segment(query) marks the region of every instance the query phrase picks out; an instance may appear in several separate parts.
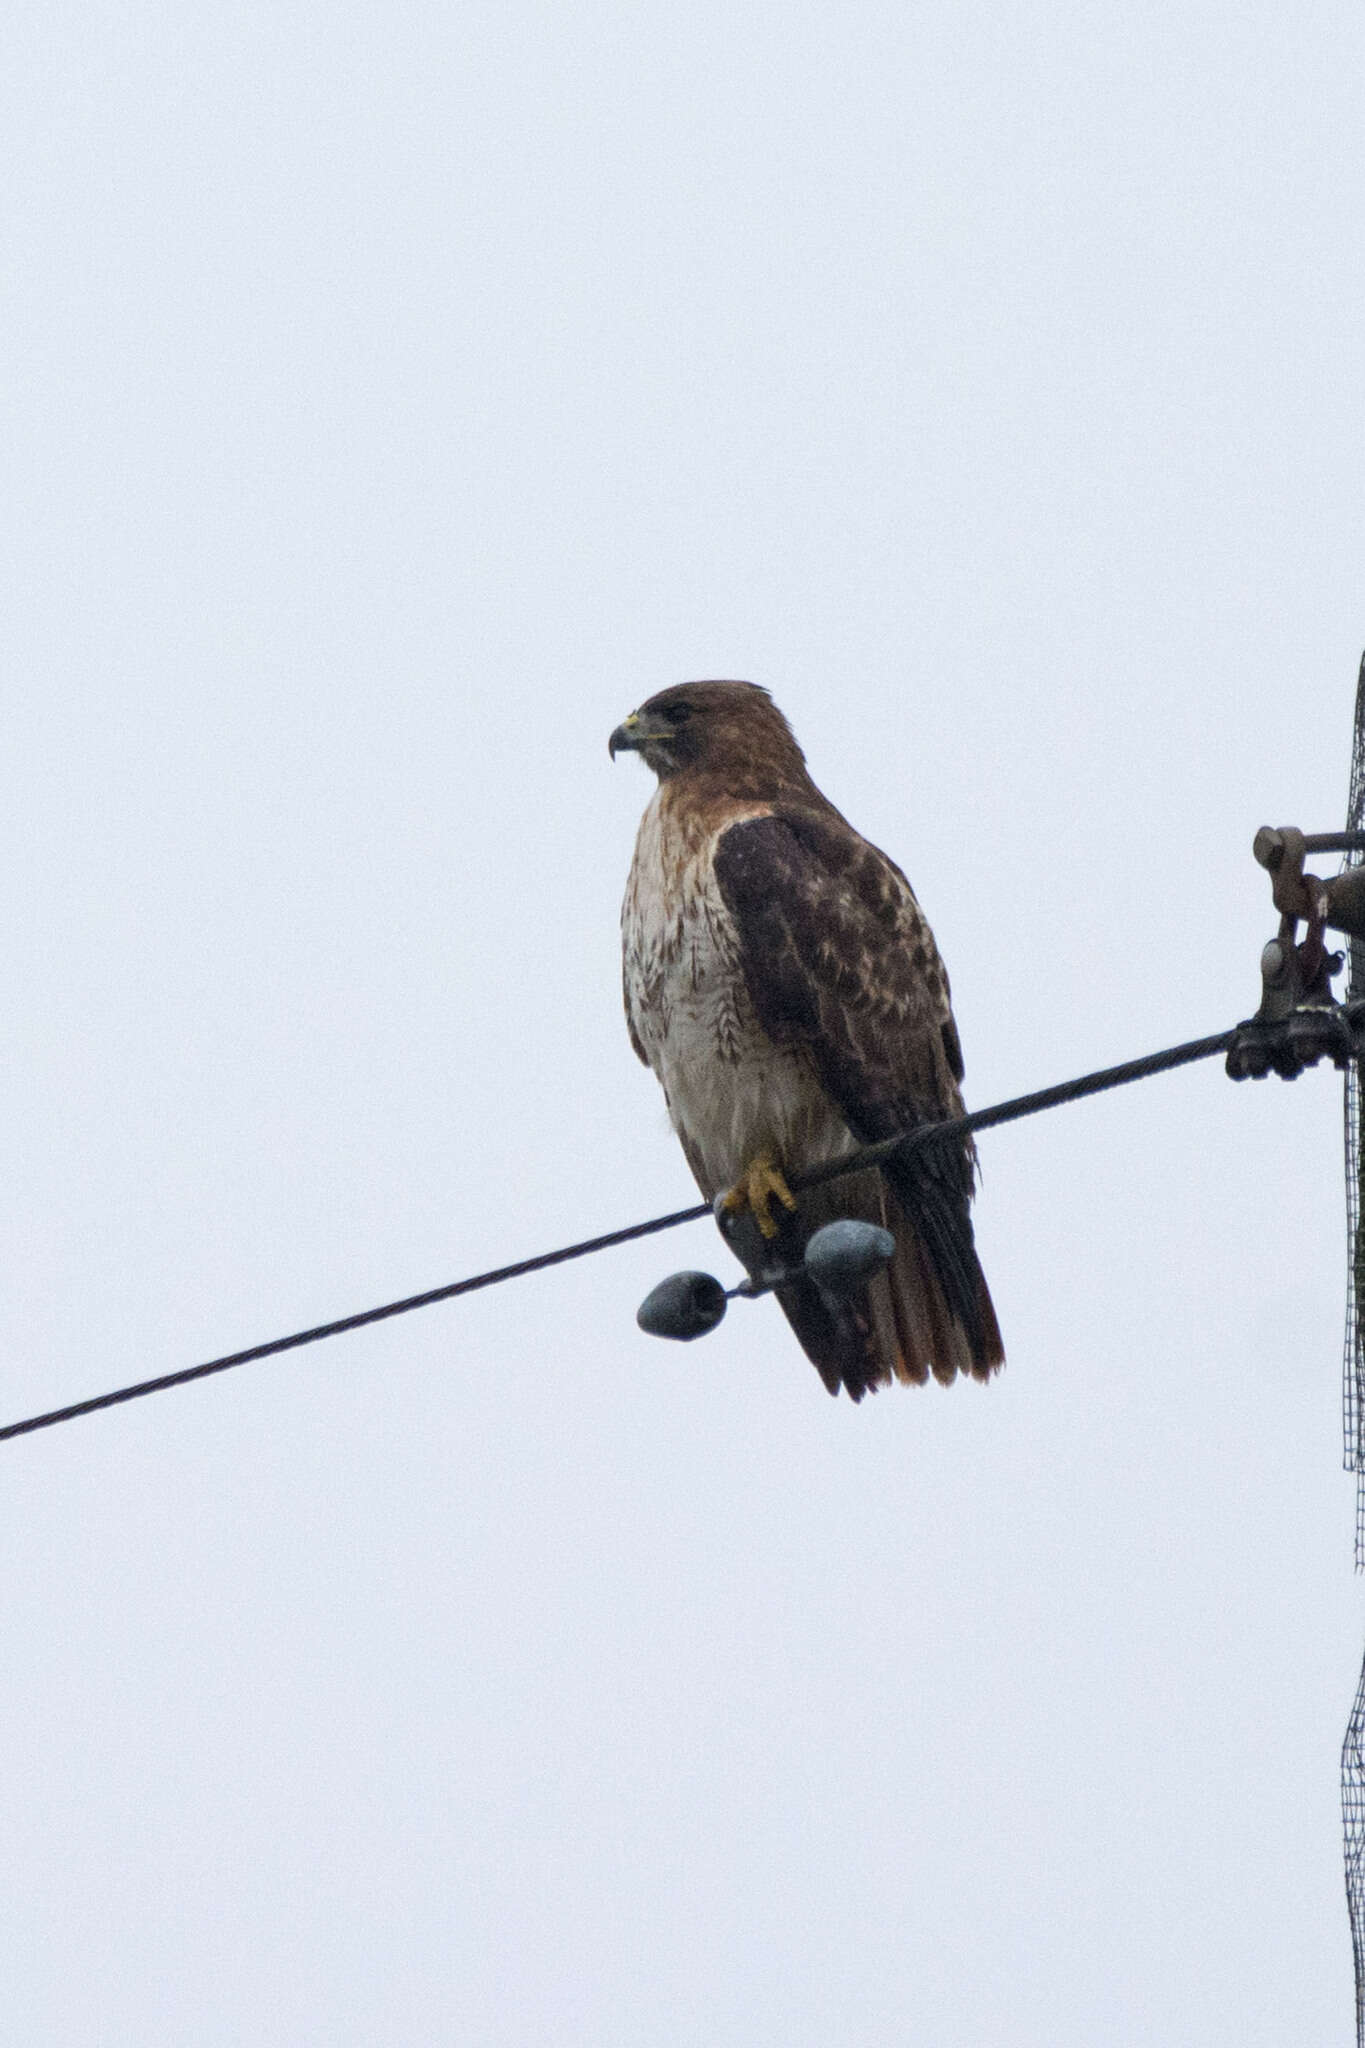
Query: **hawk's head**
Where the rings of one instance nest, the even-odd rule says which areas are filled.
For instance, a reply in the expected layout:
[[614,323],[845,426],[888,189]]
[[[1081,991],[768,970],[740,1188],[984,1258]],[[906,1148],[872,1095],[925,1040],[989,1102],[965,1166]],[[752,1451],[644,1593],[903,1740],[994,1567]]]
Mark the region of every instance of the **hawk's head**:
[[609,755],[625,750],[637,751],[662,781],[687,769],[707,771],[731,780],[738,774],[748,780],[758,771],[784,778],[804,774],[804,758],[786,721],[766,690],[749,682],[709,680],[675,685],[651,697],[610,734]]

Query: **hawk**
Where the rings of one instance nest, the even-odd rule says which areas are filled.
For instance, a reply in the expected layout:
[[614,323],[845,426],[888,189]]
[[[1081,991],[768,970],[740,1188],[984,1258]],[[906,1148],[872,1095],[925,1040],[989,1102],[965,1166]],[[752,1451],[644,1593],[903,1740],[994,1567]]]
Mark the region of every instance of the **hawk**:
[[843,1387],[854,1400],[889,1380],[951,1382],[959,1372],[984,1381],[1004,1362],[1000,1334],[969,1220],[976,1159],[970,1138],[936,1144],[794,1196],[788,1181],[867,1143],[962,1113],[962,1056],[944,969],[928,924],[901,869],[854,830],[813,783],[792,730],[766,690],[745,681],[703,681],[671,687],[653,696],[611,733],[608,752],[636,751],[659,779],[640,826],[622,911],[624,1002],[632,1047],[661,1082],[670,1117],[698,1186],[730,1222],[733,1242],[751,1271],[798,1268],[807,1238],[822,1224],[844,1215],[880,1223],[895,1235],[894,1259],[849,1302],[836,1300],[801,1273],[775,1289],[784,1313],[831,1394]]

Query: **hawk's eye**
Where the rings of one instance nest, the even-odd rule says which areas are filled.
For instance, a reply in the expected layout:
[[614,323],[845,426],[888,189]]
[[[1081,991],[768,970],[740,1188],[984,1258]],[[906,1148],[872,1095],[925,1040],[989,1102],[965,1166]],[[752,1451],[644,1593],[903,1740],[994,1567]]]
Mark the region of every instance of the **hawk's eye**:
[[667,715],[673,725],[680,726],[688,721],[692,717],[693,708],[688,702],[680,702],[669,707]]

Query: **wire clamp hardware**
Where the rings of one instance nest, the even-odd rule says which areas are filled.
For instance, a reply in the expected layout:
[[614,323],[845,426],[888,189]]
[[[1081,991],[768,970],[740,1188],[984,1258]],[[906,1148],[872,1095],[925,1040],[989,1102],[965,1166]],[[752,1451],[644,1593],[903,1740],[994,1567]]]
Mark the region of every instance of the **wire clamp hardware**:
[[1365,1041],[1365,1002],[1336,1003],[1330,983],[1345,962],[1343,953],[1328,950],[1324,935],[1329,928],[1365,940],[1365,866],[1351,866],[1326,881],[1304,869],[1308,853],[1365,851],[1365,835],[1359,832],[1307,835],[1294,827],[1260,828],[1253,843],[1254,858],[1270,875],[1273,902],[1281,914],[1279,932],[1264,946],[1261,957],[1262,1000],[1256,1015],[1237,1027],[1225,1066],[1231,1079],[1260,1078],[1273,1071],[1288,1080],[1327,1057],[1340,1070],[1359,1058]]

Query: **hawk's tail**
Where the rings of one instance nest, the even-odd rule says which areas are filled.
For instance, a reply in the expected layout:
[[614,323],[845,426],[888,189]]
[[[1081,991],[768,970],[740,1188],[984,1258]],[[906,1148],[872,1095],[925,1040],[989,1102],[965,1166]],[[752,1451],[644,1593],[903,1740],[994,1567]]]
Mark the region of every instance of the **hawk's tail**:
[[804,1277],[775,1291],[801,1345],[833,1395],[843,1386],[853,1399],[890,1380],[923,1383],[932,1375],[946,1385],[960,1373],[985,1381],[1004,1363],[1003,1345],[988,1287],[974,1248],[970,1218],[957,1190],[932,1182],[894,1191],[875,1170],[803,1192],[796,1216],[784,1220],[778,1250],[787,1265],[797,1264],[813,1231],[840,1216],[880,1223],[895,1235],[897,1249],[888,1267],[852,1298],[836,1300]]

